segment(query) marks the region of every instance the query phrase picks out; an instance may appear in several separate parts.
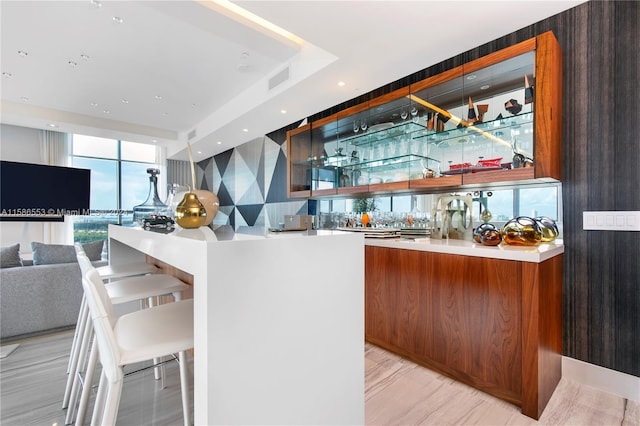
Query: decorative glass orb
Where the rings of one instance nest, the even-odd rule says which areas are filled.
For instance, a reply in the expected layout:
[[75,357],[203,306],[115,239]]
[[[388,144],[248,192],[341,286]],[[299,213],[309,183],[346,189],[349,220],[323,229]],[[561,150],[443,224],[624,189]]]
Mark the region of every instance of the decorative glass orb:
[[552,219],[548,217],[542,216],[534,219],[540,227],[542,231],[542,242],[550,242],[555,240],[559,236],[559,231],[556,222]]
[[486,231],[482,233],[481,238],[481,244],[488,246],[494,246],[499,245],[502,241],[502,236],[501,231],[496,229],[486,230]]
[[529,246],[538,245],[542,240],[542,230],[537,222],[533,218],[522,216],[509,220],[502,229],[502,237],[504,242],[511,245],[518,245]]
[[482,243],[482,234],[488,231],[492,230],[496,230],[496,228],[493,224],[487,223],[483,223],[474,229],[473,233],[473,237],[474,241],[478,243]]

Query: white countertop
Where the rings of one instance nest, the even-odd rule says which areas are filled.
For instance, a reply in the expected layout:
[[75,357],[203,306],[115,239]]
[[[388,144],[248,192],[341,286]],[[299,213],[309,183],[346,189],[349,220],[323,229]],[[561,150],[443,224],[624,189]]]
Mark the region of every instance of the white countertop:
[[434,252],[439,253],[519,261],[539,263],[561,254],[564,252],[563,240],[559,240],[549,243],[542,243],[536,246],[520,246],[508,245],[503,243],[497,246],[485,246],[471,241],[450,239],[444,239],[440,240],[428,238],[404,239],[368,239],[365,239],[365,245],[370,246]]

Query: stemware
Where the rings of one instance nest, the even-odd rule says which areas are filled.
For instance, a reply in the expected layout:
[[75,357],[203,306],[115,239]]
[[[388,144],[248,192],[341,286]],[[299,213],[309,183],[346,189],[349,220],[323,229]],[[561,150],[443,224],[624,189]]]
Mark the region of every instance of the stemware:
[[367,121],[364,117],[361,121],[360,127],[363,132],[365,132],[366,131],[368,126]]
[[412,107],[412,108],[410,112],[412,117],[412,121],[415,123],[419,122],[418,111],[416,107]]
[[355,120],[353,124],[353,129],[354,133],[358,133],[360,129],[360,125],[358,121],[359,120]]
[[407,110],[404,108],[402,108],[401,111],[400,116],[403,121],[407,119],[408,115]]

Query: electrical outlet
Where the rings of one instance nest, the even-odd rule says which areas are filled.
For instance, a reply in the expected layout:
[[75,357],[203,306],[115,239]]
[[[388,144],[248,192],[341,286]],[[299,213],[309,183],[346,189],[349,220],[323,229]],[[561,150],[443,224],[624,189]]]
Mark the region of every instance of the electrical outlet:
[[596,230],[619,231],[640,231],[640,211],[585,211],[583,214],[583,230]]

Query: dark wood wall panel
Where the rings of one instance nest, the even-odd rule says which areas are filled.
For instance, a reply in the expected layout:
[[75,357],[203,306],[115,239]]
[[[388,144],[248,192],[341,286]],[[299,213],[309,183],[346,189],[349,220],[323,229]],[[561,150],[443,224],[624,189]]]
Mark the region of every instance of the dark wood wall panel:
[[313,121],[381,95],[548,31],[553,31],[563,50],[563,165],[562,169],[565,249],[563,306],[564,326],[564,355],[640,377],[640,280],[638,266],[640,255],[640,232],[582,231],[582,212],[605,210],[640,210],[640,131],[639,87],[640,39],[640,1],[590,1],[408,76],[310,117]]

